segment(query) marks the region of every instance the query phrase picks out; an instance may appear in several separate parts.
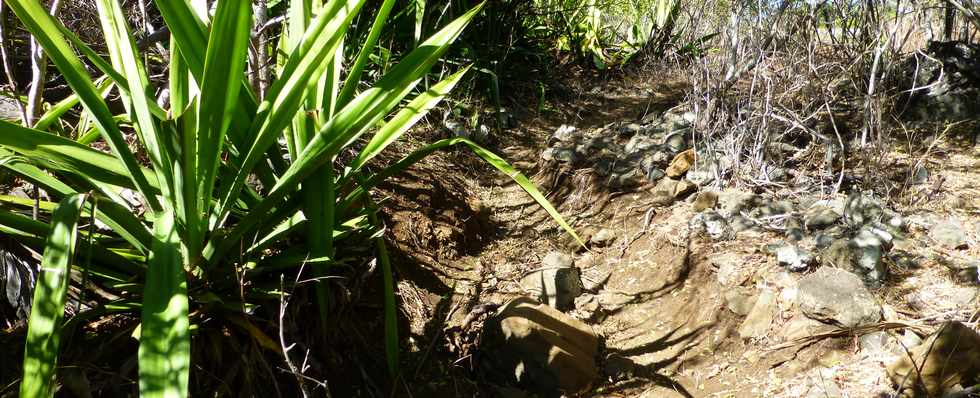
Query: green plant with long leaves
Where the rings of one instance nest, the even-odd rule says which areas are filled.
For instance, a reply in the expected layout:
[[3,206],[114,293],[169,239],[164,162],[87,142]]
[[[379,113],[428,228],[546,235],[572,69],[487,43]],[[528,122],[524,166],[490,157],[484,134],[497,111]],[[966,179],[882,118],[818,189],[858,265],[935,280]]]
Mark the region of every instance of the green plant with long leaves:
[[[420,91],[419,83],[481,9],[482,3],[436,31],[373,83],[364,80],[364,72],[393,1],[385,1],[366,38],[345,37],[365,0],[292,0],[278,48],[275,77],[262,99],[257,97],[246,72],[253,10],[248,0],[219,0],[211,14],[203,1],[159,0],[155,2],[171,34],[169,68],[166,83],[169,101],[159,100],[118,0],[96,0],[108,58],[101,57],[45,11],[37,0],[4,1],[39,42],[74,94],[51,108],[32,128],[0,121],[0,164],[59,200],[61,204],[2,196],[0,231],[45,254],[42,277],[35,294],[24,360],[23,397],[53,395],[59,336],[70,324],[122,311],[139,316],[139,394],[148,397],[178,397],[188,395],[192,332],[214,302],[240,317],[247,316],[241,276],[311,268],[315,282],[317,317],[324,328],[332,306],[325,276],[340,260],[338,248],[372,245],[384,272],[386,348],[390,373],[397,374],[397,336],[392,271],[370,193],[382,181],[437,150],[462,144],[522,186],[567,232],[579,239],[532,183],[501,158],[465,138],[437,141],[386,167],[366,167],[441,101],[469,70],[467,66]],[[102,299],[64,322],[66,287],[84,273],[80,290],[99,285]],[[80,106],[81,116],[71,132],[61,127],[64,113]],[[106,98],[110,91],[116,91],[125,112],[114,114]],[[89,254],[86,262],[72,261],[77,239]],[[75,227],[84,212],[98,228],[80,231]],[[359,45],[352,63],[345,64],[345,45]],[[104,76],[95,80],[86,69],[83,58]],[[42,213],[37,220],[23,214],[33,204]],[[246,321],[247,332],[261,334]]]

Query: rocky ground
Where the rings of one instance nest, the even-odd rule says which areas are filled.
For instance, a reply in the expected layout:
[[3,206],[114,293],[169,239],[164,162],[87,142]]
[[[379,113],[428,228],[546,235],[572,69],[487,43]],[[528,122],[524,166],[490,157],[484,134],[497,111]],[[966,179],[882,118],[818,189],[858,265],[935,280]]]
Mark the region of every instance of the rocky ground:
[[[971,148],[937,136],[926,153],[897,150],[887,153],[888,164],[907,170],[902,191],[888,197],[855,184],[823,184],[818,172],[801,169],[772,169],[766,186],[724,186],[722,177],[743,168],[720,152],[709,152],[689,141],[692,115],[677,106],[683,87],[623,82],[591,91],[569,104],[573,111],[526,119],[513,135],[542,145],[508,145],[507,136],[496,137],[504,155],[532,175],[588,242],[587,250],[563,235],[518,187],[499,181],[471,183],[473,210],[501,230],[496,238],[456,260],[427,263],[447,289],[437,293],[420,286],[403,286],[401,298],[416,297],[405,312],[446,317],[446,326],[438,333],[453,367],[478,377],[476,391],[488,396],[558,396],[562,394],[604,397],[716,396],[721,397],[883,397],[897,394],[892,385],[922,380],[925,396],[980,383],[980,338],[976,335],[980,280],[980,155]],[[445,381],[414,386],[416,394],[446,390]],[[425,336],[426,322],[415,316],[413,336]],[[918,372],[910,371],[909,358],[928,364]],[[458,381],[450,391],[461,392]]]

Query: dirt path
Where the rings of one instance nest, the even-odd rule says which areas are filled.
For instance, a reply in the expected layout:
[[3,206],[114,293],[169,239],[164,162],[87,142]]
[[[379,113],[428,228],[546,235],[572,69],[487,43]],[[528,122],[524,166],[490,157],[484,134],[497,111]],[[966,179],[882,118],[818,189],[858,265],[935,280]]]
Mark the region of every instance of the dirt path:
[[[457,210],[454,217],[481,219],[482,227],[468,228],[471,222],[456,223],[461,234],[492,232],[496,234],[457,258],[419,260],[421,269],[429,269],[437,288],[403,280],[401,295],[414,332],[432,341],[448,338],[450,352],[442,351],[441,343],[419,342],[415,362],[422,363],[417,379],[448,377],[452,380],[407,388],[417,396],[440,394],[495,396],[499,392],[473,383],[473,364],[465,337],[453,334],[479,304],[500,303],[530,293],[520,282],[551,252],[571,253],[585,289],[569,314],[591,325],[605,343],[600,359],[603,377],[590,394],[597,397],[748,397],[767,396],[858,397],[887,396],[891,388],[883,368],[897,357],[895,346],[911,333],[874,326],[860,332],[842,332],[805,317],[800,310],[800,281],[809,273],[789,272],[766,248],[787,239],[788,220],[804,214],[812,202],[803,197],[780,198],[730,190],[720,192],[719,208],[733,208],[746,196],[756,197],[752,210],[758,224],[720,240],[708,236],[691,220],[700,217],[691,205],[697,194],[665,206],[653,180],[628,189],[609,188],[609,179],[588,168],[553,169],[541,156],[553,133],[566,123],[585,131],[604,129],[611,131],[672,107],[682,99],[682,85],[657,85],[648,81],[631,81],[591,90],[571,102],[562,114],[525,115],[519,128],[499,138],[497,151],[534,178],[583,237],[607,236],[587,252],[574,245],[519,187],[500,177],[489,181],[462,178],[471,193],[465,200],[473,214]],[[975,155],[962,153],[951,143],[941,142],[925,160],[940,163],[937,157],[957,160],[938,169],[936,180],[947,185],[935,192],[927,192],[942,208],[923,209],[921,202],[907,201],[913,205],[888,204],[912,219],[889,254],[883,257],[890,276],[872,294],[882,306],[883,322],[913,322],[925,328],[947,319],[968,321],[977,304],[976,283],[951,280],[950,273],[936,264],[944,259],[956,262],[976,255],[980,223],[976,223],[978,166]],[[896,253],[921,254],[916,245],[934,246],[928,229],[948,214],[961,216],[969,249],[946,250],[932,247],[913,268],[901,265]],[[931,302],[928,308],[915,308],[910,291]],[[814,245],[814,236],[807,235],[799,245]],[[895,159],[911,159],[913,154],[896,154]],[[822,338],[808,338],[827,331],[833,332]],[[844,196],[820,198],[844,202]],[[406,247],[407,254],[425,251]]]

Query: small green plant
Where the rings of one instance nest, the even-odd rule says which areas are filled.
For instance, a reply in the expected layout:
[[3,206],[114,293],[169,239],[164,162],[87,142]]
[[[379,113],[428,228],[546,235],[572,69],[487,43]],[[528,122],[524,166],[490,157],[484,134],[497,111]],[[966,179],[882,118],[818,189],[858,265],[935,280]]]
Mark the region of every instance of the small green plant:
[[[441,101],[470,68],[463,67],[418,93],[417,85],[482,8],[481,3],[423,40],[371,85],[363,78],[367,63],[376,56],[375,45],[394,1],[385,0],[366,38],[344,38],[365,0],[291,0],[274,79],[263,98],[257,98],[245,71],[253,13],[249,0],[218,0],[213,16],[186,0],[159,0],[155,3],[171,33],[167,106],[160,105],[118,0],[96,0],[109,58],[105,61],[44,10],[37,0],[9,0],[5,2],[41,45],[73,91],[73,96],[55,105],[31,128],[0,121],[0,165],[61,200],[59,204],[39,201],[41,216],[37,221],[19,212],[33,204],[6,197],[0,210],[0,232],[44,253],[41,279],[36,290],[26,346],[21,396],[36,397],[53,396],[59,336],[66,324],[119,312],[139,314],[139,391],[144,397],[180,397],[188,394],[192,324],[208,316],[219,317],[233,309],[233,317],[247,317],[248,297],[276,291],[241,292],[240,276],[312,265],[320,323],[325,327],[331,306],[324,278],[332,264],[340,263],[338,247],[373,245],[384,275],[386,346],[390,373],[397,373],[397,338],[393,279],[370,191],[379,183],[435,151],[462,144],[520,184],[568,233],[575,234],[529,180],[498,156],[462,137],[435,142],[382,169],[365,167]],[[80,273],[116,296],[63,322],[66,288]],[[54,134],[64,113],[79,104],[84,111],[73,131]],[[114,115],[104,97],[108,90],[118,91],[126,112]],[[360,45],[352,62],[344,63],[345,39]],[[93,80],[78,53],[105,75]],[[76,228],[82,216],[92,217],[93,230]],[[208,315],[206,303],[223,303],[223,312]],[[83,248],[86,261],[73,261],[75,246]],[[136,136],[137,150],[133,152],[127,135]],[[414,5],[424,11],[424,1]]]

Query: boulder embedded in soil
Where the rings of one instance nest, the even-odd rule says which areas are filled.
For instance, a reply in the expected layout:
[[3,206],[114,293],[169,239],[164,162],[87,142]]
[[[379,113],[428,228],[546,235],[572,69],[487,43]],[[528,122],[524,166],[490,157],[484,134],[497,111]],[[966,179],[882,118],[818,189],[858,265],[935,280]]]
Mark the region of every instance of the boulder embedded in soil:
[[882,261],[883,256],[891,242],[888,236],[883,235],[877,232],[888,233],[872,228],[863,228],[853,239],[839,239],[832,242],[823,252],[821,256],[821,264],[825,267],[838,267],[858,274],[868,286],[876,287],[880,286],[886,276],[887,271]]
[[543,304],[539,304],[526,297],[519,297],[502,306],[495,315],[486,321],[481,337],[479,371],[482,378],[495,384],[516,386],[542,397],[573,396],[588,391],[599,376],[599,369],[596,362],[599,346],[598,338],[590,326]]
[[575,298],[582,294],[583,288],[579,269],[574,267],[572,257],[566,254],[557,252],[551,252],[542,259],[540,268],[529,273],[522,278],[521,286],[530,293],[535,295],[541,302],[559,310],[565,311],[574,308]]
[[813,319],[849,328],[873,324],[882,319],[880,306],[857,275],[846,271],[829,267],[822,267],[815,272],[805,277],[800,281],[799,302],[800,308],[805,315]]
[[855,192],[850,195],[845,203],[843,216],[848,225],[856,227],[876,221],[880,221],[884,213],[883,207],[877,199],[871,196]]
[[893,384],[900,387],[902,396],[911,397],[937,397],[947,393],[956,386],[968,387],[980,383],[980,334],[960,322],[949,322],[941,326],[939,330],[921,344],[910,350],[910,355],[900,356],[898,360],[887,367],[887,373]]

